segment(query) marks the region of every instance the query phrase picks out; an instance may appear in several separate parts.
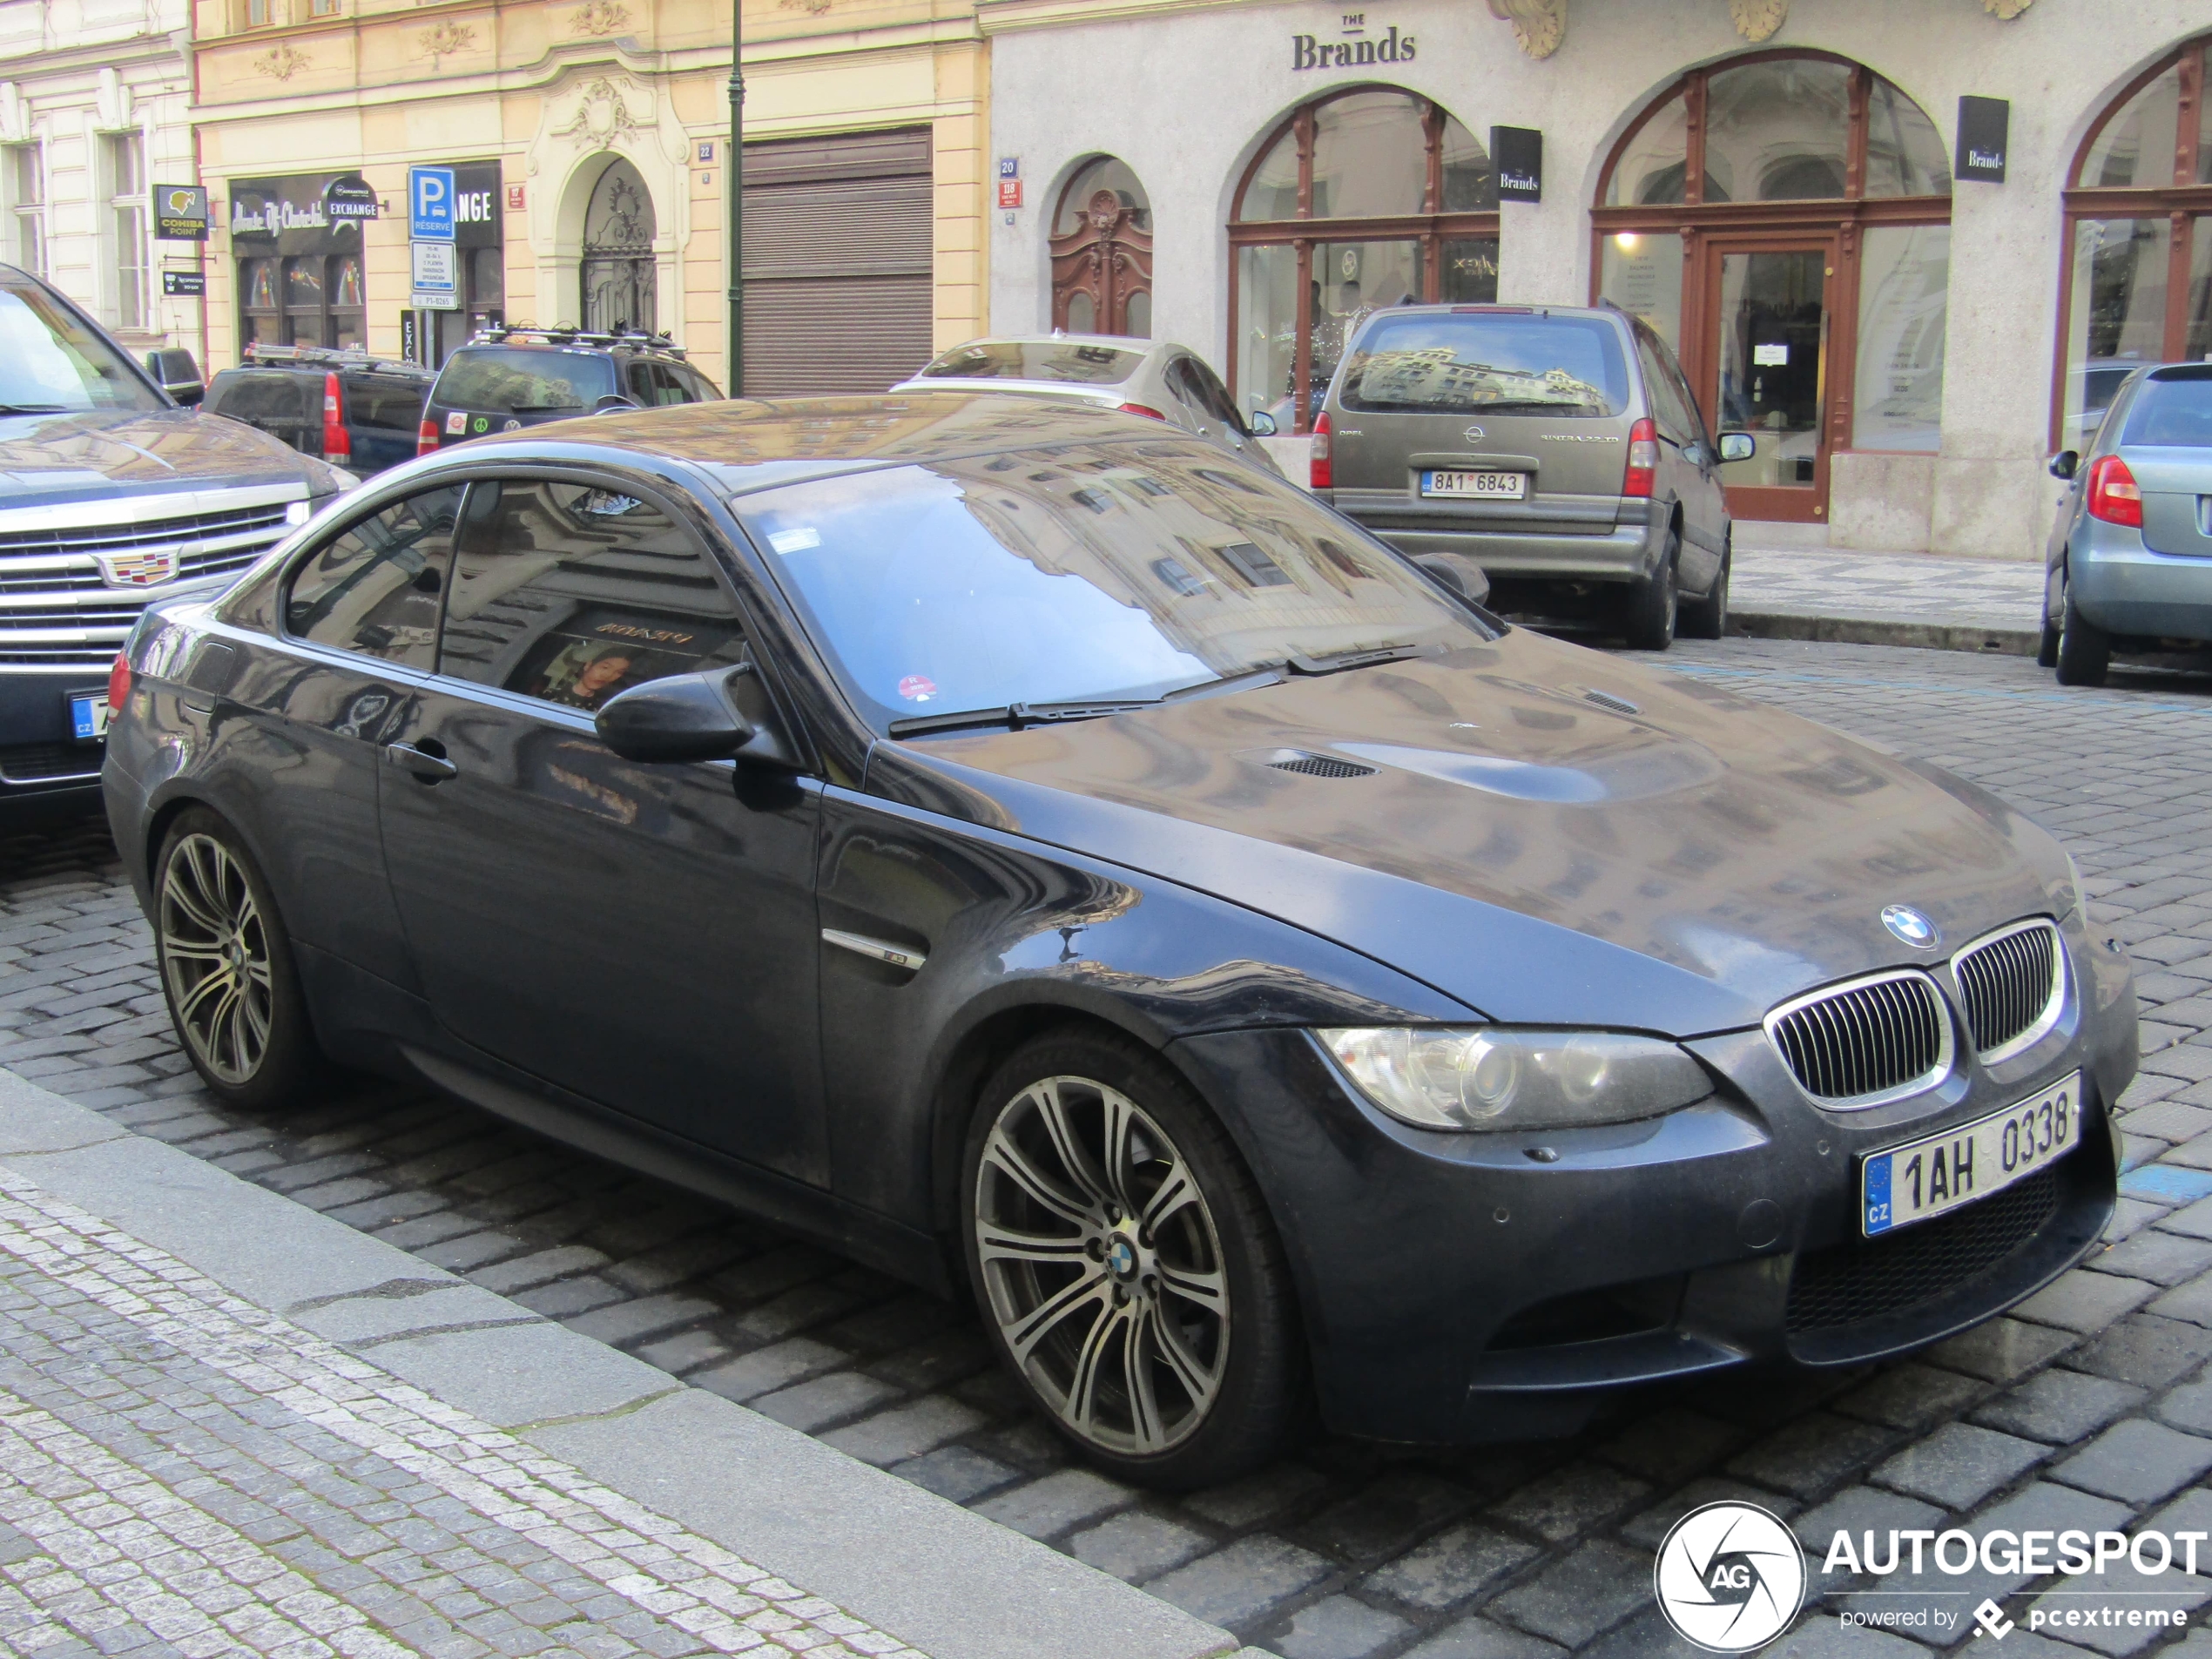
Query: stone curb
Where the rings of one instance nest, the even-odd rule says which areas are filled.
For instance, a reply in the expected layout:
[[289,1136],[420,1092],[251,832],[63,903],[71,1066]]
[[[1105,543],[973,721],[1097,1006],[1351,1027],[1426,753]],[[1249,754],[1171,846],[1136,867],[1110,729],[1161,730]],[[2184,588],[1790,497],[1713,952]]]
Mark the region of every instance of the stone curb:
[[1213,1659],[1239,1648],[1227,1633],[1093,1568],[750,1410],[703,1391],[412,1256],[0,1069],[0,1160],[57,1197],[174,1256],[246,1299],[352,1351],[396,1377],[502,1428],[702,1535],[941,1659],[1030,1659],[1048,1649],[1059,1659]]
[[1885,645],[1993,655],[2035,656],[2040,639],[2036,630],[1986,627],[1924,618],[1837,617],[1777,608],[1764,610],[1731,610],[1729,620],[1730,636],[1765,639]]

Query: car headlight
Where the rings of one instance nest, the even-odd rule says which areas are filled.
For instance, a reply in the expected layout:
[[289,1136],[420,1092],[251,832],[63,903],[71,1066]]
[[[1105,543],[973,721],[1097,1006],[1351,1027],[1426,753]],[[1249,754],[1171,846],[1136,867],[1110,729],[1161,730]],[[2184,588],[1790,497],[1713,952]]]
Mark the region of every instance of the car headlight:
[[1712,1093],[1712,1081],[1701,1065],[1675,1043],[1629,1034],[1601,1031],[1569,1032],[1487,1026],[1468,1028],[1413,1027],[1321,1029],[1316,1035],[1361,1092],[1381,1110],[1417,1127],[1453,1130],[1555,1129],[1624,1123],[1650,1117],[1694,1103]]

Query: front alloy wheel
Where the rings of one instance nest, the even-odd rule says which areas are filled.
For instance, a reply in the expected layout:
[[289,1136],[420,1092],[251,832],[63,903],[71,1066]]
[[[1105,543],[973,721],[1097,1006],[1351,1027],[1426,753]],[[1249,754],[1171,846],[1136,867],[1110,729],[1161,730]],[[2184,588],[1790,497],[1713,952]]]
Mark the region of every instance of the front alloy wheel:
[[1289,1278],[1256,1190],[1219,1126],[1153,1056],[1123,1055],[1111,1040],[1073,1036],[1032,1045],[994,1080],[971,1136],[966,1183],[969,1261],[982,1311],[1005,1359],[1063,1435],[1122,1478],[1177,1487],[1228,1477],[1265,1457],[1288,1423],[1298,1391]]
[[165,867],[159,907],[159,946],[165,985],[177,1026],[197,1062],[218,1081],[237,1088],[251,1082],[266,1057],[272,1025],[273,983],[266,927],[243,871],[220,843],[202,832],[179,837]]

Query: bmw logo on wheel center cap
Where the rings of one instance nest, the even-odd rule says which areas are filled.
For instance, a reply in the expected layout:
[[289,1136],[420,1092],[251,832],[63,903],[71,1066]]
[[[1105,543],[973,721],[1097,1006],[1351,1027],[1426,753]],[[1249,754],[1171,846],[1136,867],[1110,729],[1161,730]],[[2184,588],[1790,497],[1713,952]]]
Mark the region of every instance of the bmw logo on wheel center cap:
[[1901,941],[1915,948],[1925,949],[1933,948],[1940,941],[1939,930],[1930,918],[1914,907],[1904,905],[1890,905],[1881,912],[1881,921],[1887,930]]
[[1136,1264],[1136,1251],[1126,1238],[1116,1238],[1107,1251],[1106,1262],[1110,1271],[1118,1277],[1125,1278],[1132,1272]]

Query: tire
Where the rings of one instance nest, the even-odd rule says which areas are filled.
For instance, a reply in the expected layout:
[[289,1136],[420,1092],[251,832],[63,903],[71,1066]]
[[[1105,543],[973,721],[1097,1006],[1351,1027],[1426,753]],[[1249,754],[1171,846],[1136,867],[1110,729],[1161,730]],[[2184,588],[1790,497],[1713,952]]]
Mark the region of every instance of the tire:
[[965,1145],[961,1214],[965,1252],[981,1318],[995,1349],[1048,1421],[1089,1461],[1123,1480],[1158,1489],[1185,1489],[1234,1478],[1272,1457],[1298,1419],[1305,1399],[1305,1363],[1291,1276],[1264,1200],[1225,1130],[1186,1083],[1158,1055],[1116,1034],[1070,1031],[1041,1036],[1011,1055],[983,1088]]
[[1675,570],[1679,541],[1669,534],[1659,566],[1651,577],[1631,587],[1624,604],[1623,631],[1628,646],[1633,650],[1662,651],[1672,644],[1677,624],[1677,597]]
[[210,1091],[232,1106],[264,1113],[297,1103],[324,1071],[287,934],[266,878],[233,827],[212,809],[196,806],[181,813],[167,831],[154,869],[156,963],[172,1018],[187,1056]]
[[1678,630],[1683,637],[1702,640],[1719,640],[1726,637],[1729,606],[1729,586],[1733,550],[1724,546],[1723,558],[1711,590],[1704,598],[1678,604]]
[[2067,686],[2098,686],[2106,683],[2112,651],[2110,635],[2087,619],[2081,613],[2067,583],[2062,590],[2063,614],[2054,663],[2058,684]]

